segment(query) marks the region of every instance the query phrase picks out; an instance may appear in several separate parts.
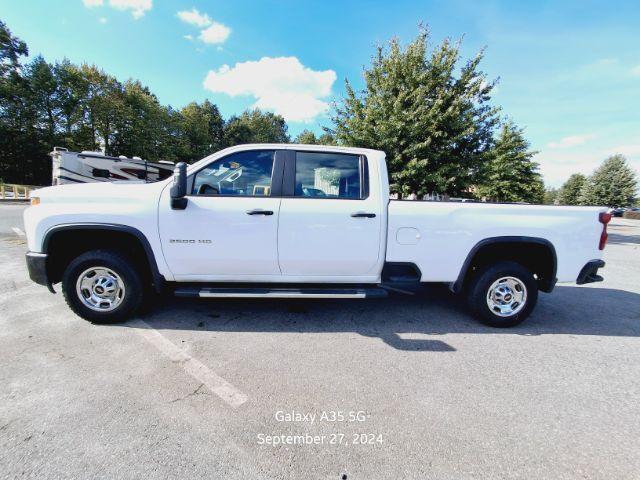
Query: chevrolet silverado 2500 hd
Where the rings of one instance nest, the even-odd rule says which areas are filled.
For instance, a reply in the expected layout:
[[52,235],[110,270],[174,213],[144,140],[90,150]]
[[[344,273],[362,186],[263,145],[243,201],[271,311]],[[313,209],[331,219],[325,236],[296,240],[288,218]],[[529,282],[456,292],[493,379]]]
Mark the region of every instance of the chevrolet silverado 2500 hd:
[[539,290],[551,293],[557,281],[583,283],[603,280],[598,274],[610,215],[601,207],[568,207],[475,203],[391,201],[384,152],[366,149],[321,146],[264,144],[237,146],[220,151],[192,165],[178,164],[171,179],[149,184],[109,183],[55,186],[36,190],[24,215],[29,251],[26,255],[30,278],[54,291],[53,284],[60,282],[67,303],[77,315],[94,322],[112,322],[132,316],[147,293],[170,291],[179,296],[213,297],[360,298],[386,295],[388,290],[406,290],[421,283],[444,282],[466,299],[472,311],[487,324],[499,327],[514,326],[526,318],[535,306]]

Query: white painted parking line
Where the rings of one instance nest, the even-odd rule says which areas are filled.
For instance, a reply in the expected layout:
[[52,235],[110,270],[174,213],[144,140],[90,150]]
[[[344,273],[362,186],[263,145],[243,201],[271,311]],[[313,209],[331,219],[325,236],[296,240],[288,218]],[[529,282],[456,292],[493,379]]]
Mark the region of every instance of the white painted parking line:
[[25,232],[20,229],[21,228],[16,227],[12,227],[12,230],[19,236],[25,236]]
[[205,365],[185,352],[148,324],[142,320],[136,319],[128,324],[134,327],[141,336],[174,362],[180,363],[185,371],[191,376],[201,382],[213,393],[219,397],[229,405],[235,409],[247,401],[247,396],[238,390],[232,385],[214,372]]

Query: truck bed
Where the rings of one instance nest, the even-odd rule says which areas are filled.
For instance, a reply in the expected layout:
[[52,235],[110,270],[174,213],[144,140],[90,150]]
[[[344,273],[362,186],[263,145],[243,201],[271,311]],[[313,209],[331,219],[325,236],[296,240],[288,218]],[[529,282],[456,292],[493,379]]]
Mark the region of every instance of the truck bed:
[[468,254],[482,240],[499,237],[529,237],[547,240],[555,247],[557,258],[557,277],[559,282],[575,282],[587,259],[600,258],[601,253],[598,249],[602,226],[598,219],[599,213],[607,210],[603,207],[571,207],[505,204],[390,200],[389,205],[387,248],[386,262],[403,262],[414,263],[420,270],[423,282],[451,282],[456,280]]

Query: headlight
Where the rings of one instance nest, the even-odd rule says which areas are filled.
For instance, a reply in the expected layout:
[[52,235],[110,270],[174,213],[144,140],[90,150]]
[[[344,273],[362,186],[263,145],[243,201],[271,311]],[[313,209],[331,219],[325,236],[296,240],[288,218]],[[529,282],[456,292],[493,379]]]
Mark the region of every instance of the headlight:
[[39,205],[40,203],[40,198],[38,197],[31,197],[30,199],[30,203],[32,206]]

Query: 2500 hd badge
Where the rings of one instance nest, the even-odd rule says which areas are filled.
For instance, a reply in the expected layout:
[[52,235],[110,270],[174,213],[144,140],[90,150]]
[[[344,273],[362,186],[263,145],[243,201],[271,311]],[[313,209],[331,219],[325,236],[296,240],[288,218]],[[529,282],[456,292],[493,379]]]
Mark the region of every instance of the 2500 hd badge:
[[170,238],[169,243],[174,244],[211,244],[213,240],[207,239],[171,239]]

